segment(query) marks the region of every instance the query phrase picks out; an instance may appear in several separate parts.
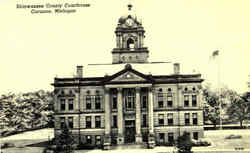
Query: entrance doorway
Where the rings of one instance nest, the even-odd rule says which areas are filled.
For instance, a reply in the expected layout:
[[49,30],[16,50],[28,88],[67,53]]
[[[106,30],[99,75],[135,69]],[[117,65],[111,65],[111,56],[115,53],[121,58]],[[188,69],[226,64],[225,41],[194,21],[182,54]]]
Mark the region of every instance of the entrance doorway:
[[125,120],[125,143],[131,143],[135,142],[135,136],[136,132],[135,125],[135,120]]

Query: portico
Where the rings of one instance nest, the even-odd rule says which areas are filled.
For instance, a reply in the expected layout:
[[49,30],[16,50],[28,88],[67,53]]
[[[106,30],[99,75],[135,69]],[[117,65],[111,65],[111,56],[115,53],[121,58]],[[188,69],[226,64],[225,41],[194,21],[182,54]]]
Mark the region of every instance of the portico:
[[110,94],[111,90],[116,90],[117,96],[117,113],[118,123],[117,127],[118,131],[117,136],[117,144],[132,143],[142,143],[141,124],[141,111],[142,106],[141,105],[142,101],[141,97],[146,95],[146,101],[149,105],[146,111],[148,115],[147,119],[149,124],[148,131],[149,133],[153,134],[153,107],[152,100],[153,94],[151,89],[153,84],[129,84],[109,84],[104,86],[105,90],[105,103],[107,103],[105,109],[105,135],[111,135],[111,131],[110,127],[111,123],[112,110],[111,105],[112,107]]

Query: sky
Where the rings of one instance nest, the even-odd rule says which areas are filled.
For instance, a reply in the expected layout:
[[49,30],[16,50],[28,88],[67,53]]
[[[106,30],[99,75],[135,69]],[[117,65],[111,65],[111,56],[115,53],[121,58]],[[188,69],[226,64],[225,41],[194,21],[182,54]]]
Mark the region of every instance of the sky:
[[[159,0],[155,1],[151,0],[118,0],[19,0],[13,1],[9,0],[0,0],[0,16],[1,20],[0,29],[0,50],[1,54],[0,67],[0,94],[11,92],[25,92],[43,89],[53,91],[51,84],[56,76],[69,75],[74,75],[76,70],[77,65],[86,65],[92,63],[111,63],[112,59],[111,52],[115,45],[115,29],[117,25],[119,17],[127,13],[127,5],[130,1],[133,6],[132,10],[141,21],[146,33],[144,45],[149,48],[149,61],[164,61],[173,63],[178,62],[181,64],[181,69],[193,70],[203,75],[201,76],[215,87],[218,81],[218,66],[216,62],[208,59],[215,50],[219,50],[220,72],[219,79],[221,83],[240,93],[246,92],[250,73],[250,0],[242,0],[232,1],[226,0]],[[16,9],[17,4],[27,5],[36,4],[44,5],[48,3],[51,4],[73,4],[77,3],[90,4],[90,7],[86,7],[76,8],[76,13],[70,13],[32,14],[30,9]]]

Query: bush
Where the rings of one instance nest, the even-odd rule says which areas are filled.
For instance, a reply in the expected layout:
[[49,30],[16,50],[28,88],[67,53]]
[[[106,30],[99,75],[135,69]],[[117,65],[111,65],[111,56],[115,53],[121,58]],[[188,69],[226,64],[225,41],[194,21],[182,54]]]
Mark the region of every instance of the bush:
[[61,134],[58,136],[56,143],[56,148],[55,153],[73,153],[75,148],[75,142],[72,134],[69,130],[66,124],[63,129]]
[[188,135],[185,131],[183,135],[178,137],[177,139],[177,143],[176,146],[178,149],[178,153],[194,153],[190,150],[192,150],[192,142],[189,135]]
[[81,143],[83,144],[79,144],[77,147],[78,150],[85,150],[86,148],[86,150],[90,149],[94,149],[96,147],[93,145],[87,144]]
[[93,145],[85,143],[82,143],[78,144],[76,148],[79,150],[83,150],[87,149],[85,150],[92,149],[96,149],[94,148],[102,149],[103,148],[102,144],[98,145]]

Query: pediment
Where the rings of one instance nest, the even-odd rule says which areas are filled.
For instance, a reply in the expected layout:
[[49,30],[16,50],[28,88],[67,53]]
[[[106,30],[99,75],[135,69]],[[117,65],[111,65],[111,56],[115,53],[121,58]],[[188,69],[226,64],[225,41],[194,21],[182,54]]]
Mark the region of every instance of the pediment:
[[146,81],[146,79],[132,72],[128,71],[129,72],[125,72],[125,73],[120,75],[116,77],[109,81],[112,82],[121,82],[125,81],[123,82],[132,81]]

